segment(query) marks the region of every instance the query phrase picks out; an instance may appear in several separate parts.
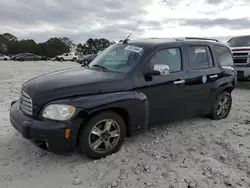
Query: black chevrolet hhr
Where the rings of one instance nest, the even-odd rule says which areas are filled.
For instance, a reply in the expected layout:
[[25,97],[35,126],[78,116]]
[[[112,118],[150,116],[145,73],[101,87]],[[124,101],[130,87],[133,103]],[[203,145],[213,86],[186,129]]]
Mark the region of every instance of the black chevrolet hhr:
[[208,116],[216,120],[226,118],[230,112],[232,101],[231,95],[236,83],[236,73],[231,52],[228,46],[212,39],[195,38],[171,39],[146,39],[134,41],[126,41],[115,44],[109,47],[94,59],[88,66],[58,71],[37,77],[25,83],[22,87],[20,99],[11,103],[10,120],[15,129],[21,133],[23,137],[29,139],[38,146],[46,150],[58,152],[73,151],[78,147],[80,151],[92,158],[101,158],[118,151],[124,141],[125,137],[155,125],[160,125],[170,121],[196,116]]

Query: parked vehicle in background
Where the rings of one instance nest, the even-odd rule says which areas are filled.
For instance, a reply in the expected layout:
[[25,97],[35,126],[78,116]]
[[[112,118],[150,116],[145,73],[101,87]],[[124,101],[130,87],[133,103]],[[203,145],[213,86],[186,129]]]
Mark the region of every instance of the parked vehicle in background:
[[59,71],[35,78],[25,83],[22,87],[20,99],[11,103],[10,116],[10,121],[14,127],[18,131],[26,138],[31,140],[44,149],[51,151],[74,151],[77,146],[81,152],[86,154],[90,157],[96,159],[104,157],[118,151],[127,135],[142,131],[149,127],[167,122],[200,115],[205,115],[217,120],[226,118],[230,111],[232,103],[231,93],[235,86],[237,80],[231,52],[228,46],[211,39],[186,38],[182,40],[151,39],[132,41],[114,44],[106,49],[86,67],[81,67]]
[[39,56],[41,57],[40,60],[45,60],[46,61],[51,59],[47,56]]
[[0,60],[4,60],[5,61],[10,60],[10,57],[2,54],[0,54]]
[[17,60],[15,59],[19,56],[22,56],[27,55],[32,53],[18,53],[20,54],[13,55],[11,56],[11,60]]
[[76,61],[80,64],[87,65],[94,60],[97,56],[97,54],[89,54],[87,55],[79,56],[78,60]]
[[228,43],[231,48],[233,55],[234,63],[236,67],[237,71],[237,76],[239,80],[250,80],[250,35],[248,36],[243,36],[235,37],[229,40]]
[[64,53],[66,54],[59,55],[55,57],[57,59],[55,60],[64,61],[77,61],[78,60],[78,56],[74,54],[70,53]]
[[12,57],[17,55],[15,54],[8,54],[8,55],[12,61]]
[[37,55],[29,53],[24,53],[26,54],[20,54],[17,56],[15,58],[16,61],[36,61],[41,60],[41,57]]

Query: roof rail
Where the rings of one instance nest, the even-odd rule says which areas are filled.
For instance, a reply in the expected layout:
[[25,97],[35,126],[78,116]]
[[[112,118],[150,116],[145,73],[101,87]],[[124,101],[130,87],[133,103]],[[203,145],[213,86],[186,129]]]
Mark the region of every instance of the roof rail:
[[218,42],[220,41],[216,39],[207,38],[203,38],[191,37],[190,37],[185,37],[184,39],[190,40],[194,39],[192,40],[205,40]]

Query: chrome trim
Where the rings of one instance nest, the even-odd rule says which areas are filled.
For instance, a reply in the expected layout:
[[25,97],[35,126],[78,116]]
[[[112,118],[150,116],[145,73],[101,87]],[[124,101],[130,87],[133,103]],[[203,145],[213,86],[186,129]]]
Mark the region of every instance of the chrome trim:
[[185,82],[185,80],[181,80],[179,81],[175,81],[174,83],[175,85],[184,84]]
[[29,115],[33,116],[33,105],[31,97],[25,92],[22,89],[20,99],[20,107],[23,112]]
[[209,77],[213,79],[214,78],[218,78],[218,75],[212,75]]

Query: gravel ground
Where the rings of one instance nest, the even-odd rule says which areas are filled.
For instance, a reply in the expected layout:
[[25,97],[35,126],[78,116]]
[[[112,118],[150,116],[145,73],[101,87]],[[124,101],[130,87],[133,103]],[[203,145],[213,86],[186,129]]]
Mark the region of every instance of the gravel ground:
[[70,155],[60,155],[43,151],[37,148],[24,138],[10,125],[9,118],[9,106],[11,101],[18,98],[21,85],[26,81],[38,75],[60,69],[80,66],[72,62],[9,62],[0,62],[0,170],[0,188],[28,188],[35,187],[40,188],[49,187],[58,188],[99,187],[103,188],[124,187],[142,188],[146,187],[179,188],[207,188],[250,187],[250,83],[240,83],[233,93],[233,107],[229,116],[226,120],[214,121],[204,118],[196,118],[172,123],[146,131],[143,133],[127,139],[119,152],[104,159],[94,161],[77,153]]

